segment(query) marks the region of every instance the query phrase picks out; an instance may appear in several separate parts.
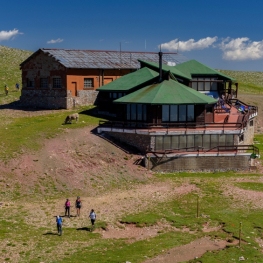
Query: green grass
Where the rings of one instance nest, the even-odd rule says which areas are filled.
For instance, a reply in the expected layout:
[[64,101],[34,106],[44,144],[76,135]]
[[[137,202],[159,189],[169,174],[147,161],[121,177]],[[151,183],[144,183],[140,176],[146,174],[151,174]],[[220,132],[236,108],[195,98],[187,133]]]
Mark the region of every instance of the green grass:
[[[186,173],[157,174],[148,183],[159,182],[174,183],[176,187],[190,183],[196,186],[196,191],[180,196],[176,195],[164,201],[153,200],[141,200],[147,202],[147,206],[139,212],[133,213],[126,211],[120,221],[135,224],[140,228],[164,224],[165,226],[157,235],[143,240],[117,239],[103,239],[100,234],[88,231],[89,223],[86,218],[81,227],[77,227],[78,221],[73,217],[73,225],[64,224],[62,237],[57,236],[54,216],[57,200],[64,194],[55,187],[54,179],[46,176],[35,185],[30,195],[26,196],[21,190],[19,183],[15,183],[15,188],[11,190],[1,190],[2,202],[0,218],[0,258],[3,262],[36,263],[43,262],[47,263],[88,262],[143,262],[147,259],[166,252],[171,248],[186,244],[200,237],[208,236],[212,239],[216,238],[233,240],[239,238],[240,224],[242,228],[242,246],[229,246],[222,250],[205,253],[201,258],[195,259],[189,262],[203,263],[220,262],[238,262],[240,256],[244,256],[247,262],[263,262],[261,250],[256,240],[262,238],[263,232],[263,209],[255,208],[248,202],[238,200],[232,195],[226,196],[224,192],[226,185],[238,187],[244,190],[263,192],[263,185],[257,181],[261,175],[231,172],[201,173]],[[47,115],[32,117],[8,117],[0,113],[1,117],[0,130],[0,158],[2,162],[29,150],[37,150],[41,148],[43,140],[57,136],[66,129],[71,129],[98,124],[99,119],[92,116],[92,108],[86,107],[77,110],[80,114],[80,123],[62,126],[65,116],[74,111],[57,111]],[[0,46],[0,104],[7,104],[19,99],[20,93],[15,91],[15,82],[21,83],[21,73],[18,65],[29,56],[31,52],[16,50]],[[240,83],[240,93],[262,94],[263,81],[262,72],[254,73],[221,71],[226,74],[236,78]],[[28,209],[24,203],[26,199],[30,199],[35,205],[40,206],[43,213],[36,214]],[[255,144],[262,152],[263,148],[263,135],[256,135]],[[202,232],[202,227],[207,223],[212,227],[220,227],[208,233]],[[96,228],[106,228],[109,222],[97,220]],[[10,91],[9,95],[5,97],[3,89],[5,84],[9,85]],[[1,186],[5,184],[4,175],[12,178],[13,174],[5,174],[0,177]],[[113,192],[118,186],[118,182],[112,181],[111,188]],[[137,181],[130,181],[129,189],[136,185]],[[40,187],[44,188],[45,196],[41,195]],[[237,178],[242,178],[243,182],[236,183]],[[183,232],[182,229],[188,229],[193,232]],[[52,213],[45,208],[51,206]],[[99,183],[104,184],[102,179]],[[41,219],[45,222],[40,224]]]
[[[136,223],[140,228],[160,223],[165,225],[164,229],[155,236],[146,239],[130,242],[126,239],[104,239],[97,233],[87,231],[86,223],[81,229],[64,225],[62,238],[56,235],[55,223],[51,220],[53,227],[41,227],[36,224],[27,223],[28,213],[22,205],[20,209],[9,207],[4,209],[0,221],[0,241],[9,240],[1,249],[4,256],[8,258],[8,252],[12,248],[16,248],[20,256],[19,262],[106,262],[142,262],[147,258],[153,257],[165,252],[174,247],[186,244],[200,237],[208,236],[213,239],[238,240],[241,222],[241,246],[231,244],[223,250],[208,252],[198,259],[189,262],[238,262],[238,257],[243,256],[251,262],[263,262],[262,254],[256,239],[263,236],[262,209],[255,209],[244,203],[223,194],[225,179],[223,174],[214,178],[206,176],[199,178],[196,173],[189,177],[181,177],[181,173],[164,175],[160,180],[170,183],[174,181],[178,186],[189,181],[197,186],[199,190],[195,192],[169,199],[164,202],[149,202],[147,208],[139,213],[132,214],[127,211],[121,221],[128,223]],[[227,178],[228,184],[240,187],[241,189],[260,190],[255,182],[260,176],[243,175],[250,178],[251,183],[235,183],[236,176],[243,178],[242,174],[234,173]],[[202,232],[203,225],[208,223],[210,227],[222,226],[210,232],[206,233]],[[107,222],[98,221],[96,228],[106,227]],[[187,232],[179,231],[187,228],[193,232]],[[47,221],[53,215],[46,214]],[[177,227],[175,232],[171,227]],[[159,175],[155,180],[159,180]],[[199,204],[199,210],[196,209]]]
[[87,112],[92,110],[92,107],[84,107],[81,109],[79,109],[80,115],[80,122],[67,125],[63,124],[66,116],[72,112],[65,111],[59,111],[55,113],[47,115],[31,117],[25,117],[13,118],[2,116],[2,121],[0,125],[0,136],[2,139],[0,143],[0,159],[5,160],[15,156],[20,153],[22,153],[24,148],[28,150],[38,150],[41,146],[41,139],[46,139],[54,137],[59,135],[64,129],[73,128],[80,128],[89,125],[98,125],[99,119],[86,114]]
[[[11,48],[4,46],[0,46],[0,99],[0,103],[3,104],[3,102],[7,103],[11,102],[14,98],[18,98],[20,93],[16,91],[15,84],[18,83],[22,86],[22,80],[21,75],[20,64],[30,56],[33,52],[29,51]],[[9,90],[9,95],[5,97],[4,86],[8,84]]]
[[220,70],[219,69],[220,72],[233,78],[238,82],[239,86],[239,91],[237,91],[241,94],[243,93],[246,94],[263,94],[263,72],[258,72],[240,71]]

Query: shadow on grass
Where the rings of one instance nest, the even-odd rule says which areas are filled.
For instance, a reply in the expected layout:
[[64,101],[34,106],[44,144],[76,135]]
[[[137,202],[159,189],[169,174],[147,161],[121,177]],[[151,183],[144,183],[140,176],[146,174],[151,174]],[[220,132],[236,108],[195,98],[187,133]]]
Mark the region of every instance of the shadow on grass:
[[78,228],[75,230],[80,231],[87,231],[91,232],[93,230],[91,228],[87,227],[81,227],[83,228]]
[[58,235],[58,233],[51,232],[47,232],[42,235]]

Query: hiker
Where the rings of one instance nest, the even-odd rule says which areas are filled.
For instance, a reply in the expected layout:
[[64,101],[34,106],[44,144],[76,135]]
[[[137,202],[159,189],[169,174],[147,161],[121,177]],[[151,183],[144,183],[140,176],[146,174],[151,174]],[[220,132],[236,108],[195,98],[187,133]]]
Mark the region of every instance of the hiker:
[[62,233],[62,223],[63,221],[61,216],[60,218],[59,214],[56,218],[57,227],[58,235],[60,235],[61,237]]
[[65,216],[69,215],[68,216],[70,219],[70,203],[69,199],[66,199],[65,206]]
[[15,84],[17,91],[19,91],[19,87],[20,89],[19,84],[20,83],[16,83],[16,86]]
[[5,94],[8,95],[8,93],[9,89],[7,85],[5,85]]
[[75,203],[75,206],[77,210],[77,216],[80,216],[80,211],[82,204],[82,203],[79,196],[78,196]]
[[90,220],[91,220],[91,224],[92,224],[91,230],[94,229],[94,226],[96,218],[96,214],[94,210],[95,209],[91,209],[89,216]]

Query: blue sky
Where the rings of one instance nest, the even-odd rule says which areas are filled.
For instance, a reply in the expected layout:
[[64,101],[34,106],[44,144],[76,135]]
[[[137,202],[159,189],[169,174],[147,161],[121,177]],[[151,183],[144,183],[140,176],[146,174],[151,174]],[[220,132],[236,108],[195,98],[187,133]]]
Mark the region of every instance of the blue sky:
[[159,1],[151,0],[78,0],[71,1],[67,0],[47,0],[43,1],[35,0],[9,0],[0,2],[1,9],[0,24],[0,45],[26,50],[35,51],[41,48],[62,48],[67,49],[110,50],[141,51],[158,52],[161,44],[162,52],[177,52],[189,59],[195,59],[213,68],[248,71],[263,71],[263,1],[259,0],[163,0]]

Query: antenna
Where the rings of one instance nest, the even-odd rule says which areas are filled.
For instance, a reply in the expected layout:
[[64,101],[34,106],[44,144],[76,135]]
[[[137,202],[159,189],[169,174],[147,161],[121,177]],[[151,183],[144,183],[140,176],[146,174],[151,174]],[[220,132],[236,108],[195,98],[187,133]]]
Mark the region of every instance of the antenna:
[[120,44],[120,65],[122,63],[121,52],[122,52],[121,49],[121,41]]

